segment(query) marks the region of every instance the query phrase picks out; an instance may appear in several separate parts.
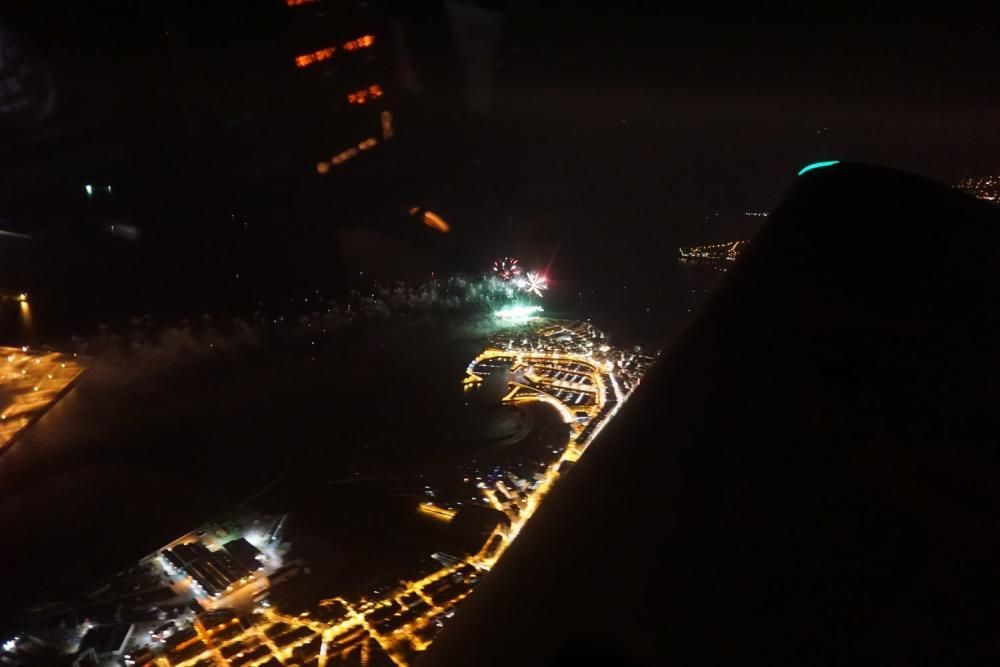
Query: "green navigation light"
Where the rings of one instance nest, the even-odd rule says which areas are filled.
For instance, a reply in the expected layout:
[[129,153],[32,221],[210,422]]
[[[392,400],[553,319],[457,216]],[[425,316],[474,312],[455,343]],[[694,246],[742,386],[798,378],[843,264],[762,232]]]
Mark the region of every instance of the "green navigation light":
[[829,161],[822,161],[813,163],[806,166],[799,170],[797,175],[800,176],[810,171],[821,168],[829,167],[837,164],[841,161],[837,160],[831,160]]

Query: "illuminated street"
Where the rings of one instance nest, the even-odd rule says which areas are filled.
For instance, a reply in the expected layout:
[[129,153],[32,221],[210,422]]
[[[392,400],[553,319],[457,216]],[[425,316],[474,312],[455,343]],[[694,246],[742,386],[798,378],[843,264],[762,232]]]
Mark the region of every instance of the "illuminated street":
[[[287,595],[275,595],[275,588],[307,568],[286,535],[287,516],[243,511],[216,519],[158,549],[127,570],[97,585],[85,604],[114,608],[123,602],[133,605],[134,618],[142,618],[152,601],[164,612],[129,625],[121,651],[126,664],[162,667],[263,666],[408,665],[427,648],[479,582],[502,557],[562,475],[566,474],[628,397],[655,360],[655,356],[611,347],[604,334],[588,323],[540,318],[538,306],[522,306],[516,317],[497,316],[498,325],[486,348],[467,365],[460,391],[470,398],[493,376],[506,384],[498,398],[510,415],[552,409],[559,418],[540,431],[544,436],[524,441],[542,448],[520,450],[515,459],[527,459],[525,466],[514,465],[512,459],[497,458],[480,475],[461,467],[423,487],[427,495],[412,505],[414,514],[441,530],[461,530],[475,514],[485,512],[480,531],[466,551],[436,552],[409,575],[393,574],[361,595],[308,587],[295,614],[284,610]],[[81,367],[59,355],[8,350],[13,396],[44,397],[39,403],[16,402],[18,419],[31,420],[78,376]],[[77,642],[99,631],[86,622],[77,628]],[[539,425],[518,432],[524,437]]]
[[0,347],[0,367],[2,371],[0,378],[0,451],[12,443],[19,435],[67,392],[84,370],[74,355],[66,355],[55,352],[41,352],[23,348]]

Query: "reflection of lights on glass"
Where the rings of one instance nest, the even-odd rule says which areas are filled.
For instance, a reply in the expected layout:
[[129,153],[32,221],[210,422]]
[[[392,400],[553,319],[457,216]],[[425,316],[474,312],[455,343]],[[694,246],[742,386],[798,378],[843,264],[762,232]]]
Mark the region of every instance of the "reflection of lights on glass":
[[294,60],[297,68],[304,68],[319,62],[332,58],[336,51],[336,47],[326,47],[328,48],[319,49],[313,52],[296,56]]
[[423,215],[423,223],[430,228],[443,233],[448,233],[450,230],[450,225],[439,216],[431,211],[425,211]]
[[364,35],[356,39],[347,42],[343,44],[343,50],[352,51],[372,46],[375,40],[374,35]]
[[[20,312],[20,318],[25,329],[30,329],[32,322],[32,316],[30,304],[27,300],[19,300]],[[21,351],[26,352],[28,347],[24,346]]]
[[381,112],[380,116],[381,118],[381,125],[383,140],[391,138],[394,134],[392,113],[386,110]]
[[350,104],[364,104],[369,101],[379,98],[383,95],[383,91],[377,83],[348,94],[347,99]]

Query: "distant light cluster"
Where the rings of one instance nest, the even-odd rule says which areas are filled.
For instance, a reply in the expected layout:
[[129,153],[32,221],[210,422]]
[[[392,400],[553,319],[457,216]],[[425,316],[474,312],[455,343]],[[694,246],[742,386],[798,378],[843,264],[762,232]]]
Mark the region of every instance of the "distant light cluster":
[[962,179],[956,187],[965,192],[985,201],[996,203],[1000,203],[1000,176],[993,175],[983,177]]
[[734,261],[749,243],[748,239],[728,242],[686,247],[680,247],[679,252],[682,259],[694,259],[715,260]]

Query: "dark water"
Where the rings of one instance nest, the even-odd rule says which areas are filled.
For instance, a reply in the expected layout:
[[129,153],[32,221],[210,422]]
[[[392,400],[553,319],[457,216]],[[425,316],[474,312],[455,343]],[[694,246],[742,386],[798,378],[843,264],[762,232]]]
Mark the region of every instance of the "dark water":
[[[177,291],[178,282],[156,278],[165,256],[155,249],[144,263],[127,248],[118,248],[95,274],[76,265],[65,274],[48,274],[30,294],[30,322],[19,304],[3,301],[0,312],[3,342],[82,351],[92,366],[83,381],[22,439],[0,456],[0,522],[13,549],[3,551],[4,571],[24,573],[11,584],[8,613],[26,601],[60,593],[132,561],[280,479],[282,484],[311,488],[354,476],[400,478],[437,461],[455,461],[488,445],[481,434],[489,429],[490,414],[467,404],[459,386],[466,363],[483,347],[487,331],[478,325],[479,312],[408,311],[352,320],[342,310],[351,288],[366,292],[373,282],[363,273],[345,278],[340,261],[310,264],[314,274],[289,276],[282,261],[234,284],[219,271],[203,267],[180,282],[203,285],[201,290]],[[659,347],[677,333],[720,273],[681,266],[671,259],[647,271],[626,270],[617,276],[570,273],[571,261],[551,263],[552,284],[544,302],[549,315],[591,319],[619,344]],[[334,298],[340,305],[340,319],[324,320]]]
[[[257,208],[174,210],[174,217],[131,240],[110,234],[97,215],[82,226],[27,242],[0,240],[0,290],[30,293],[30,321],[18,303],[0,300],[0,343],[82,351],[92,359],[87,377],[16,445],[0,455],[0,519],[10,548],[0,554],[4,572],[15,572],[2,611],[12,613],[26,601],[61,593],[132,561],[278,480],[311,488],[356,475],[395,479],[436,461],[451,461],[487,445],[479,435],[489,419],[466,404],[459,385],[466,363],[483,347],[485,331],[460,313],[412,312],[326,327],[322,317],[332,300],[343,306],[381,284],[405,279],[410,286],[457,272],[482,273],[496,256],[512,254],[551,279],[543,304],[550,315],[591,320],[620,345],[662,349],[679,333],[721,273],[676,262],[676,245],[749,233],[739,224],[706,226],[696,217],[669,217],[667,208],[622,206],[636,196],[652,201],[612,165],[575,164],[558,143],[534,142],[535,159],[525,166],[522,143],[504,141],[502,134],[476,146],[437,179],[381,187],[379,202],[347,212],[325,214],[315,198],[307,215],[286,217],[279,198]],[[405,205],[415,202],[441,212],[453,226],[450,235],[436,234],[405,215]]]

